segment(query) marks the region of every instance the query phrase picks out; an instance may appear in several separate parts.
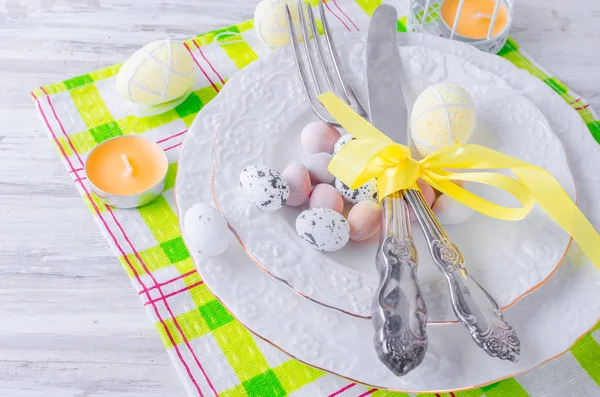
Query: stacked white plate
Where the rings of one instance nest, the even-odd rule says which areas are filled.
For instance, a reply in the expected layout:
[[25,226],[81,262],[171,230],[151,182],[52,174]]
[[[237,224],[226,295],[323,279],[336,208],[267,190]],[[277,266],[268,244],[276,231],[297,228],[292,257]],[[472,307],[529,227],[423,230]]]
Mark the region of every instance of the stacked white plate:
[[[189,131],[181,153],[176,193],[179,214],[183,214],[193,205],[202,201],[219,207],[237,236],[225,253],[209,260],[194,259],[206,285],[237,319],[258,336],[305,363],[371,386],[402,391],[429,392],[470,388],[520,374],[562,353],[593,327],[600,316],[600,273],[571,241],[570,237],[537,207],[523,222],[500,221],[476,214],[465,223],[446,230],[464,253],[469,270],[497,299],[521,339],[521,355],[519,363],[504,362],[488,356],[476,346],[452,313],[446,283],[429,258],[424,240],[415,227],[416,246],[421,253],[418,274],[429,311],[429,347],[422,365],[404,377],[396,377],[378,360],[372,346],[373,331],[369,310],[377,280],[374,265],[376,238],[364,243],[354,243],[331,255],[313,250],[295,234],[294,222],[301,209],[289,207],[277,212],[262,212],[247,202],[238,185],[240,171],[250,164],[262,164],[281,170],[293,159],[301,160],[299,132],[304,125],[315,119],[303,94],[290,48],[283,48],[243,69],[230,80],[219,95],[202,110]],[[594,198],[600,196],[600,150],[579,115],[544,83],[497,56],[486,54],[462,43],[419,34],[399,34],[403,87],[409,110],[417,95],[431,83],[450,82],[464,86],[474,98],[479,119],[473,141],[542,167],[551,172],[598,230],[600,223],[600,212]],[[357,33],[334,37],[346,71],[360,100],[365,97],[364,61],[365,38]],[[510,206],[510,199],[482,187],[476,193]]]

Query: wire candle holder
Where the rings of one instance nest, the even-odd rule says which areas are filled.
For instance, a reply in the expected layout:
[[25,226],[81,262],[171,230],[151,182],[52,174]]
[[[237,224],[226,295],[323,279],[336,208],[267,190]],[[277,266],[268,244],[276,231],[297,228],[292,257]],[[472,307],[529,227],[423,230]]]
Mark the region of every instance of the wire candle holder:
[[513,17],[513,0],[410,0],[410,12],[408,18],[408,30],[415,32],[427,33],[468,43],[483,51],[491,53],[498,53],[507,41]]

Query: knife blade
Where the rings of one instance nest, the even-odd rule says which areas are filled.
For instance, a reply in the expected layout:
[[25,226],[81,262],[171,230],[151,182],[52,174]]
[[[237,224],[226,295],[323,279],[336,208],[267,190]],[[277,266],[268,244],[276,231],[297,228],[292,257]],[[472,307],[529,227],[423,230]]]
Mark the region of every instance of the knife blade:
[[[427,319],[427,310],[417,280],[416,270],[418,260],[416,248],[413,241],[410,219],[403,192],[397,192],[383,199],[380,244],[376,257],[376,265],[379,276],[379,282],[374,298],[372,322],[375,330],[373,342],[378,358],[395,374],[399,376],[408,373],[422,362],[426,351],[428,342],[425,330]],[[373,125],[398,143],[407,144],[408,138],[406,132],[407,113],[399,79],[399,59],[395,42],[397,19],[397,11],[389,5],[380,5],[374,12],[369,26],[366,55],[369,109],[370,120]]]
[[[384,211],[382,226],[388,235],[398,232],[398,228],[406,227],[412,244],[409,218],[401,219],[407,204],[411,208],[424,233],[434,263],[446,277],[450,291],[450,299],[457,318],[469,331],[474,342],[491,356],[516,362],[520,353],[520,342],[515,331],[505,320],[499,306],[492,296],[467,272],[463,256],[439,223],[420,191],[410,189],[385,198],[383,205]],[[395,41],[397,13],[393,7],[388,5],[381,5],[374,12],[370,23],[367,41],[367,76],[370,120],[373,125],[398,143],[408,146],[408,117],[399,77],[400,59]],[[415,297],[406,276],[400,288],[409,302]],[[407,327],[420,331],[419,325],[409,311],[404,313],[403,320],[413,320]],[[455,258],[452,262],[442,258],[441,252],[452,253],[446,255]],[[374,324],[380,324],[383,317],[374,315]],[[386,211],[386,207],[392,207],[397,211]],[[394,213],[400,214],[400,220],[395,218]],[[394,230],[394,222],[400,222]],[[390,316],[386,311],[379,314]]]
[[384,4],[379,6],[373,14],[369,27],[367,39],[366,60],[369,115],[370,121],[376,128],[398,143],[408,146],[408,139],[407,128],[408,122],[407,109],[402,91],[399,73],[400,60],[396,43],[397,28],[397,10],[392,6]]

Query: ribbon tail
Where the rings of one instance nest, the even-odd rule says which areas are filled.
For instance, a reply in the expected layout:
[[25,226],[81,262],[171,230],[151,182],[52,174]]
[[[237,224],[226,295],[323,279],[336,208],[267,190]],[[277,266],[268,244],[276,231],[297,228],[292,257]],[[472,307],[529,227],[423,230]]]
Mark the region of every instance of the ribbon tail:
[[[422,179],[440,192],[449,196],[464,205],[487,216],[503,220],[508,220],[513,221],[520,220],[526,217],[533,207],[535,203],[533,195],[523,183],[507,176],[499,174],[478,172],[474,173],[454,173],[441,170],[434,172],[424,170],[421,175]],[[451,181],[458,180],[469,181],[483,184],[494,187],[507,192],[516,198],[520,203],[522,207],[518,208],[505,207],[487,200],[474,194]]]
[[517,177],[523,181],[531,191],[536,201],[563,229],[569,233],[596,266],[600,269],[600,237],[597,232],[591,224],[554,178],[546,171],[537,167],[528,167],[526,168],[515,168],[513,171]]
[[345,130],[357,139],[370,139],[384,141],[390,144],[394,143],[392,140],[378,130],[366,120],[355,112],[334,94],[331,91],[318,96],[318,98],[326,109]]

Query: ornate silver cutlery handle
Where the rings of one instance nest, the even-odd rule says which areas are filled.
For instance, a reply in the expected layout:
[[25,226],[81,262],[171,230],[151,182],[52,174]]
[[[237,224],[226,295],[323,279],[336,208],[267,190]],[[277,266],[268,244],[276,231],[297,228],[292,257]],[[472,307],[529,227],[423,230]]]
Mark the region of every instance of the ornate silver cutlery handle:
[[382,229],[379,248],[376,258],[376,265],[380,278],[380,282],[374,296],[372,321],[375,329],[374,346],[379,359],[396,375],[404,375],[420,364],[425,354],[428,342],[425,328],[427,320],[426,306],[421,294],[417,281],[416,270],[418,261],[416,248],[413,241],[408,210],[401,191],[383,199],[382,209]]
[[406,200],[413,210],[420,225],[424,232],[434,262],[446,277],[450,290],[453,309],[458,319],[469,331],[475,343],[491,356],[516,362],[520,353],[520,342],[514,330],[504,319],[501,309],[493,298],[467,271],[462,254],[446,233],[425,201],[420,191],[416,190],[407,190],[405,194]]

